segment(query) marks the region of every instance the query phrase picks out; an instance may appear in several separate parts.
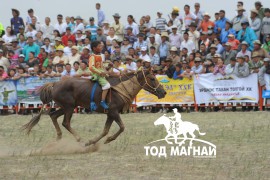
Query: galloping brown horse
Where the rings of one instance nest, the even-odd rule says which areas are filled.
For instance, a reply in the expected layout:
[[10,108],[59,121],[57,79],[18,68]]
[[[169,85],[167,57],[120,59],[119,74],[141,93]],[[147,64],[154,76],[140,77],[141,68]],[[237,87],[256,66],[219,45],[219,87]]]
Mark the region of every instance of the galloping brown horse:
[[[40,98],[43,104],[43,107],[38,115],[32,118],[31,121],[23,126],[23,129],[27,130],[28,135],[31,130],[39,121],[43,110],[46,105],[47,104],[53,101],[61,108],[49,114],[55,127],[57,134],[57,139],[61,139],[62,133],[58,123],[56,119],[64,114],[64,118],[62,125],[75,137],[77,141],[80,141],[80,136],[71,128],[70,123],[75,107],[80,106],[87,108],[89,108],[90,104],[90,96],[92,88],[94,83],[90,80],[79,78],[68,78],[68,79],[53,83],[46,84],[41,88],[40,93]],[[112,86],[122,83],[128,83],[133,85],[128,87],[124,87],[123,90],[133,100],[142,88],[143,89],[155,95],[160,99],[165,97],[166,93],[162,86],[159,83],[155,76],[148,70],[143,70],[135,73],[124,74],[121,78],[110,77],[109,80]],[[107,98],[107,102],[109,102],[109,109],[107,114],[107,118],[103,132],[97,137],[91,140],[85,144],[86,146],[97,143],[100,139],[107,135],[111,126],[114,120],[120,128],[115,134],[107,138],[105,144],[110,142],[116,139],[124,130],[124,125],[121,119],[119,114],[123,109],[125,107],[130,105],[132,101],[128,103],[121,97],[119,92],[112,88],[110,94]],[[102,90],[100,86],[98,86],[95,91],[94,102],[98,105],[101,100],[101,96]],[[104,113],[104,109],[102,107],[98,106],[96,112]]]

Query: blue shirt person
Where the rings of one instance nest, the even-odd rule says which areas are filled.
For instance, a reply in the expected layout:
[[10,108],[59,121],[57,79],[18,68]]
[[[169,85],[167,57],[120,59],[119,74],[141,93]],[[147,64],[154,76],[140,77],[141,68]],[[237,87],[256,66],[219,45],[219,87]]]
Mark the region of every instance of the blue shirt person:
[[177,64],[176,67],[176,69],[173,75],[173,79],[176,80],[178,79],[181,80],[184,78],[179,76],[183,73],[183,71],[182,66],[179,64]]
[[97,14],[98,20],[98,26],[102,27],[102,23],[105,19],[105,15],[103,11],[100,9],[101,7],[100,3],[96,3]]
[[215,22],[214,32],[216,33],[220,33],[222,29],[224,29],[226,24],[227,18],[225,16],[225,12],[224,10],[220,10],[219,14],[220,18],[219,20]]
[[25,26],[24,23],[23,19],[20,17],[19,18],[20,12],[16,9],[12,9],[12,11],[13,19],[12,17],[10,21],[11,23],[11,27],[14,31],[14,34],[18,34],[19,32],[19,27],[22,26],[24,27]]
[[222,29],[220,35],[220,39],[222,44],[225,44],[228,40],[228,35],[231,34],[233,34],[236,38],[236,32],[232,27],[232,23],[231,21],[227,19],[225,26],[226,27]]
[[97,30],[99,27],[98,26],[94,24],[94,18],[92,17],[90,17],[89,22],[90,20],[90,25],[87,25],[85,29],[90,29],[91,35],[91,41],[95,41],[97,36]]
[[28,45],[25,46],[23,50],[23,54],[25,55],[25,61],[27,62],[29,59],[29,54],[30,52],[34,52],[35,57],[37,57],[40,52],[40,47],[36,44],[34,42],[33,37],[29,36],[28,39]]
[[237,39],[241,42],[245,41],[247,42],[249,46],[248,50],[253,51],[254,46],[253,41],[257,40],[257,36],[253,29],[252,30],[249,26],[249,22],[245,20],[241,22],[242,29],[238,32]]

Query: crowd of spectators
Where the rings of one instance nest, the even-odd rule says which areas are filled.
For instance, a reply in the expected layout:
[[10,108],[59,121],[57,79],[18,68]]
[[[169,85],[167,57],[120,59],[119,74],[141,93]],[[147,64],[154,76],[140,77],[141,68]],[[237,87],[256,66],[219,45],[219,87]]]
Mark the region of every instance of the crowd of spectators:
[[29,9],[26,19],[20,17],[20,11],[12,8],[11,26],[4,27],[0,22],[0,80],[11,79],[18,79],[22,77],[36,76],[42,77],[78,77],[91,78],[91,73],[88,68],[89,58],[92,52],[91,41],[101,41],[103,48],[103,60],[107,70],[114,76],[119,76],[123,73],[135,71],[142,68],[152,68],[156,74],[165,74],[170,78],[176,79],[191,78],[193,74],[200,74],[209,73],[227,75],[234,74],[240,77],[245,77],[252,73],[258,73],[261,86],[265,85],[263,75],[270,72],[270,54],[270,8],[264,8],[259,0],[250,11],[245,10],[243,1],[238,1],[236,9],[236,16],[232,19],[227,19],[225,10],[221,10],[212,16],[201,8],[200,3],[195,3],[193,12],[188,4],[183,7],[184,13],[180,15],[178,7],[174,7],[168,19],[164,18],[162,12],[157,12],[157,17],[152,19],[149,15],[142,16],[137,23],[132,15],[128,15],[126,23],[123,23],[120,13],[113,14],[114,22],[108,22],[99,2],[96,4],[97,20],[92,16],[88,20],[78,16],[69,16],[57,15],[57,24],[51,24],[51,17],[46,17],[43,22],[38,18],[37,13],[33,9]]

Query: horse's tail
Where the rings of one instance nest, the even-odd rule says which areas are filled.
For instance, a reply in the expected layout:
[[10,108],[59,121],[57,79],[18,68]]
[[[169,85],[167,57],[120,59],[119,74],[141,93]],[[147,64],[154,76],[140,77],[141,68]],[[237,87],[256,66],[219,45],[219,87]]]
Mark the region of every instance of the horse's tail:
[[196,125],[196,129],[199,133],[199,135],[203,135],[202,136],[206,134],[207,133],[201,133],[199,129],[198,125]]
[[45,108],[46,104],[50,103],[52,100],[52,95],[53,83],[49,83],[47,84],[46,84],[42,87],[41,87],[39,91],[40,93],[40,98],[43,104],[41,109],[38,115],[34,116],[27,124],[23,125],[21,129],[24,130],[26,130],[26,132],[29,136],[29,132],[30,133],[32,128],[37,124],[38,124],[39,121],[43,111]]

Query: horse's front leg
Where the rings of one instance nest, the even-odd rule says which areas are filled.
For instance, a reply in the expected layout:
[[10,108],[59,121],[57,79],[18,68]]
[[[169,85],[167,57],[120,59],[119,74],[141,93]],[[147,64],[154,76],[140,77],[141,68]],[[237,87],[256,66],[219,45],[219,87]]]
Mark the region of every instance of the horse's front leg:
[[[165,137],[165,141],[169,144],[174,144],[168,140],[169,137],[173,135],[169,134]],[[176,138],[177,138],[177,137],[176,136]]]
[[107,140],[103,143],[105,144],[109,143],[114,140],[124,131],[125,127],[120,117],[119,113],[115,114],[113,117],[116,117],[114,118],[115,120],[115,121],[118,125],[120,129],[113,135],[107,138]]
[[108,133],[113,121],[108,115],[107,118],[102,134],[95,138],[91,140],[89,140],[89,142],[85,144],[85,146],[89,146],[89,145],[97,143],[98,141],[108,134]]
[[185,144],[185,142],[187,138],[187,133],[185,133],[187,132],[183,133],[184,138],[183,141],[182,140],[179,144],[179,146],[183,146],[181,145]]

